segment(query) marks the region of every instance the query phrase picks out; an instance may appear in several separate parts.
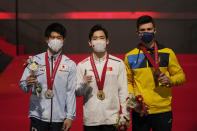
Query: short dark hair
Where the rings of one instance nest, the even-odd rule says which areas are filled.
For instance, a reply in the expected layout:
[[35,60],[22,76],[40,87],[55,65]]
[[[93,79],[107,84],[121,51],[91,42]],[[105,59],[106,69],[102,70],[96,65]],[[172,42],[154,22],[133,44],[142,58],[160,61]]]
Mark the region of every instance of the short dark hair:
[[148,15],[144,15],[138,18],[136,24],[138,30],[139,26],[141,26],[143,24],[150,23],[151,22],[155,28],[155,23],[152,17]]
[[66,28],[61,24],[57,23],[53,23],[51,24],[46,28],[45,33],[45,37],[48,37],[49,38],[51,34],[51,32],[56,32],[63,36],[63,38],[65,38],[67,34]]
[[108,38],[108,32],[102,25],[98,24],[97,24],[95,25],[94,25],[91,29],[89,33],[89,39],[90,41],[92,37],[94,32],[99,31],[99,30],[103,31],[106,37],[107,40]]

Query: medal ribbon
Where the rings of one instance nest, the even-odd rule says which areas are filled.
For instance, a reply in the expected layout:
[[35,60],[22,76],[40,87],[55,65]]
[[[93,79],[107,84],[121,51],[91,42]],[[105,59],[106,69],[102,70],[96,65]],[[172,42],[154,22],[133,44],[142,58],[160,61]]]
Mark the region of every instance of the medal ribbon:
[[107,55],[105,65],[104,65],[101,77],[101,81],[99,78],[98,72],[96,67],[95,64],[93,57],[93,55],[90,56],[90,58],[91,66],[92,66],[96,81],[97,85],[99,90],[103,90],[105,78],[106,74],[107,66],[109,55],[108,53]]
[[54,81],[57,71],[58,68],[62,58],[62,57],[61,53],[58,57],[57,61],[55,62],[55,66],[53,71],[51,76],[50,73],[50,66],[48,58],[48,53],[45,53],[45,58],[46,68],[47,82],[47,88],[51,90],[52,90],[53,85]]
[[152,65],[155,70],[159,70],[159,65],[158,52],[158,48],[156,43],[154,41],[154,56],[155,60],[153,60],[153,59],[144,46],[140,44],[140,48],[141,48],[145,55]]

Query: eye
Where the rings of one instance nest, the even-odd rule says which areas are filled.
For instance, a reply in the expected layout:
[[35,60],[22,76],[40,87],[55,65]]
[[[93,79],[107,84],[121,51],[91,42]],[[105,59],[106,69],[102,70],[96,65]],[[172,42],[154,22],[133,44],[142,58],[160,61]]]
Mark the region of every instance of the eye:
[[62,40],[64,38],[62,36],[58,36],[57,39]]
[[50,36],[51,39],[55,39],[62,40],[63,38],[63,36]]
[[145,31],[145,29],[141,29],[138,31]]
[[92,37],[92,40],[96,40],[98,38],[96,37]]
[[51,39],[55,39],[57,37],[53,36],[50,36]]
[[154,28],[147,28],[148,31],[152,30]]

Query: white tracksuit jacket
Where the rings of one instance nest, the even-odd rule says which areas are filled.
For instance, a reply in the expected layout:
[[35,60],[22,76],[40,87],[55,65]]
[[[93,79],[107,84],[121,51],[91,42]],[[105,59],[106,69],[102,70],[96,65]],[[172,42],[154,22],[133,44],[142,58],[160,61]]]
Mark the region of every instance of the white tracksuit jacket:
[[[129,113],[126,109],[126,105],[125,101],[128,96],[128,87],[127,82],[126,69],[124,64],[122,60],[118,58],[111,55],[109,55],[105,80],[104,84],[104,88],[103,90],[105,94],[105,99],[100,101],[97,97],[97,95],[98,89],[94,74],[89,57],[80,62],[77,67],[77,82],[76,95],[79,96],[83,96],[84,98],[83,109],[83,117],[84,125],[87,126],[108,125],[115,124],[117,123],[118,115],[120,110],[120,106],[121,104],[123,114],[129,117]],[[106,61],[106,54],[104,57],[99,59],[94,57],[94,61],[100,78],[101,80],[101,76],[104,65]],[[92,80],[93,81],[88,84],[84,83],[83,77],[85,70],[87,71],[87,75],[91,75],[92,76]]]
[[[26,93],[32,91],[30,99],[29,116],[29,117],[33,117],[46,122],[50,122],[51,116],[51,111],[52,111],[52,122],[63,122],[65,118],[69,119],[74,120],[76,115],[76,102],[75,91],[77,78],[76,75],[77,68],[76,70],[76,64],[70,59],[67,56],[63,55],[58,69],[55,78],[53,86],[53,91],[54,95],[53,100],[53,104],[52,110],[51,109],[51,99],[46,99],[45,94],[47,90],[47,80],[46,73],[45,52],[34,56],[34,60],[41,66],[38,73],[37,79],[42,89],[39,99],[36,95],[35,85],[29,86],[27,86],[26,79],[30,74],[28,68],[26,68],[24,72],[20,81],[20,86],[22,90]],[[59,54],[61,53],[54,55],[54,58],[58,58]],[[48,59],[51,67],[51,56]]]

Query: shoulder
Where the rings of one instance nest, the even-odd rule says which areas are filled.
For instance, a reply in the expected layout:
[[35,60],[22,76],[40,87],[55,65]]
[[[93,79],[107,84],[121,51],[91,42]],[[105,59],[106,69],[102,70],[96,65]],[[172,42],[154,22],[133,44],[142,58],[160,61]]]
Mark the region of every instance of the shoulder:
[[[111,68],[115,68],[113,67],[120,69],[118,70],[122,70],[125,69],[125,65],[122,59],[119,58],[115,56],[111,55],[109,55],[109,59],[110,63],[109,65],[111,66]],[[109,67],[109,68],[110,68],[110,67]]]
[[69,66],[76,67],[76,63],[68,57],[66,55],[62,55],[62,57],[63,63],[67,64]]
[[33,60],[38,61],[36,62],[43,61],[45,57],[45,53],[47,52],[45,52],[32,56],[33,58]]
[[77,64],[77,69],[79,70],[83,70],[85,68],[89,67],[91,65],[90,62],[90,56],[86,58],[81,61]]
[[173,52],[172,49],[168,48],[164,45],[160,43],[157,41],[156,42],[158,47],[158,51],[169,53],[167,52]]
[[82,65],[87,64],[90,59],[90,56],[86,58],[79,62],[78,65]]
[[116,62],[121,62],[123,61],[119,58],[112,55],[109,55],[109,60]]
[[67,56],[63,54],[62,56],[63,60],[64,61],[76,64],[74,61]]
[[168,48],[161,44],[157,44],[158,46],[158,52],[166,53],[170,54],[175,52],[170,48]]
[[109,55],[109,59],[112,64],[120,67],[124,67],[124,64],[123,60],[115,56],[111,55]]
[[135,48],[131,50],[132,51],[127,52],[125,56],[133,55],[138,54],[139,50],[139,48]]
[[131,60],[131,58],[134,59],[135,59],[139,56],[137,55],[141,52],[139,52],[140,50],[140,49],[136,47],[137,48],[132,49],[132,50],[125,54],[125,62],[128,62],[130,58]]

